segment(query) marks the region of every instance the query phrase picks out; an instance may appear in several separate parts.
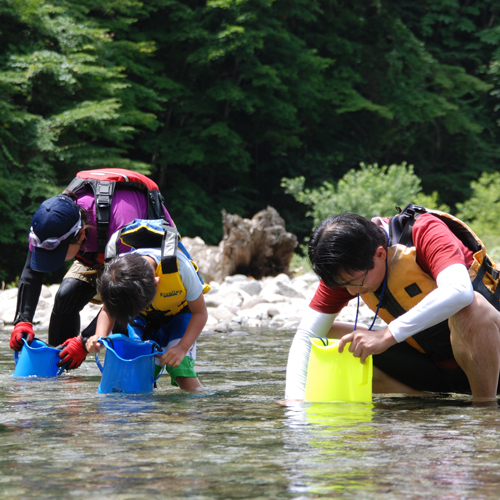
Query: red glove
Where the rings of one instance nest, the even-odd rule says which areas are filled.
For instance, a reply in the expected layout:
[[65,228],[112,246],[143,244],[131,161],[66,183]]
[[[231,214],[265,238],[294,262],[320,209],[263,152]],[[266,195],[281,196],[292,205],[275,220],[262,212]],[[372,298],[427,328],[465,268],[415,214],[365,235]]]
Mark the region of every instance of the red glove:
[[59,356],[61,360],[57,365],[59,367],[66,365],[66,370],[75,369],[79,367],[85,359],[87,354],[86,348],[84,346],[84,341],[81,336],[77,336],[69,339],[64,342],[60,347],[62,351]]
[[16,351],[20,351],[24,345],[23,338],[26,338],[29,344],[32,342],[35,336],[31,322],[19,322],[14,328],[11,334],[10,343],[10,348]]

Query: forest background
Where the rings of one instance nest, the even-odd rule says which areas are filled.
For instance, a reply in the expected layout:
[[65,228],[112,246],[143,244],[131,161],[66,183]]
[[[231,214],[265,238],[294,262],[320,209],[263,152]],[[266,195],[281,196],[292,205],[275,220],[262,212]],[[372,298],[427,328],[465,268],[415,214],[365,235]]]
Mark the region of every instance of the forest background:
[[221,209],[247,217],[272,204],[286,221],[286,227],[303,241],[319,218],[333,210],[351,210],[366,215],[394,215],[394,206],[414,201],[446,209],[466,220],[495,252],[499,252],[500,180],[499,106],[500,102],[500,3],[495,0],[184,0],[56,0],[0,0],[0,279],[10,283],[20,274],[26,254],[27,234],[33,212],[44,199],[61,191],[79,170],[106,167],[130,168],[150,175],[159,185],[167,206],[183,236],[200,236],[209,244],[217,244],[222,236]]

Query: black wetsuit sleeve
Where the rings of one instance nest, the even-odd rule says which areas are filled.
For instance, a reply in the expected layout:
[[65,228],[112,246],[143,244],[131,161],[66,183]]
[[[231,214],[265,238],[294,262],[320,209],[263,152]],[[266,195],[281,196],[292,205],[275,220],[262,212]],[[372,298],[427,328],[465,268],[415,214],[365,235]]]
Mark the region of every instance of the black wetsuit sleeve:
[[28,322],[32,323],[41,292],[44,275],[46,273],[35,271],[30,267],[31,257],[31,251],[29,251],[25,265],[20,278],[18,292],[16,314],[14,324],[15,325],[20,322]]

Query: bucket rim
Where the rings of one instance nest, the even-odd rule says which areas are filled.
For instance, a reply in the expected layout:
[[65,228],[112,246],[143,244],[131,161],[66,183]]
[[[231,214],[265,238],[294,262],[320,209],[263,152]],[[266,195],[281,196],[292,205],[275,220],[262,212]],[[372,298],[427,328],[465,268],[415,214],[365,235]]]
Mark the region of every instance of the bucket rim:
[[[165,353],[157,343],[148,341],[142,341],[134,339],[131,339],[125,335],[121,334],[113,334],[117,337],[109,338],[113,336],[101,337],[97,340],[105,345],[106,349],[110,349],[119,360],[126,362],[134,362],[142,358],[153,357],[160,356]],[[116,351],[113,346],[113,340],[125,340],[126,342],[139,344],[147,344],[151,345],[152,351],[151,353],[139,355],[131,359],[125,359],[119,355]]]
[[[56,351],[61,352],[62,350],[55,347],[49,345],[45,342],[39,339],[35,338],[32,340],[31,345],[26,338],[24,338],[22,339],[24,343],[23,347],[25,346],[29,349],[34,350],[38,350],[47,349]],[[34,343],[38,344],[42,344],[39,346],[33,346]]]
[[[331,349],[338,348],[339,343],[341,339],[335,339],[324,337],[310,337],[310,341],[312,345],[316,346],[322,349]],[[346,343],[346,347],[348,347],[350,343]]]

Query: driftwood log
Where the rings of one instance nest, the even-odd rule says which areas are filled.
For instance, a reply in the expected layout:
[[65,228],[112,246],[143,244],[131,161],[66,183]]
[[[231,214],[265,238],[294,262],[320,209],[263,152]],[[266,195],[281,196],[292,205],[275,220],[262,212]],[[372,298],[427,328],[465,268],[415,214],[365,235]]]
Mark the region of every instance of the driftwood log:
[[296,236],[286,231],[284,221],[273,207],[268,207],[259,212],[251,219],[245,219],[237,215],[222,212],[223,228],[223,238],[218,246],[207,246],[200,237],[192,238],[183,237],[182,241],[199,267],[205,281],[211,281],[222,282],[227,275],[242,274],[258,279],[267,276],[275,276],[281,273],[289,274],[289,267],[297,242]]

